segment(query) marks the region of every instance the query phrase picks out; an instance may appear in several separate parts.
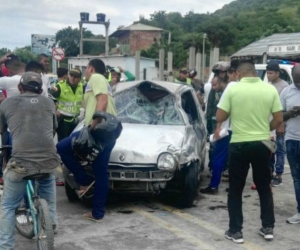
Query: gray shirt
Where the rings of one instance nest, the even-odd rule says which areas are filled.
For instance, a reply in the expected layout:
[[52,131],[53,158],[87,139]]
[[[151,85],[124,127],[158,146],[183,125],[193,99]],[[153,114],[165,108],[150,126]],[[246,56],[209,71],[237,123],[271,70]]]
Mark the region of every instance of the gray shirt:
[[[281,102],[283,107],[283,111],[289,111],[295,106],[300,106],[300,90],[296,88],[297,87],[293,84],[287,87],[281,92],[280,97]],[[298,116],[288,120],[286,123],[286,129],[285,140],[295,140],[300,141],[300,116]]]
[[16,162],[18,166],[25,167],[30,174],[40,172],[52,172],[54,168],[60,165],[60,161],[54,142],[53,137],[57,124],[55,113],[55,106],[52,100],[41,95],[32,93],[23,93],[21,95],[9,98],[3,101],[0,107],[0,132],[2,133],[8,127],[11,133],[13,146],[12,153],[11,162]]
[[271,81],[271,83],[277,90],[279,94],[283,91],[282,90],[288,86],[290,85],[285,81],[281,79],[279,79],[281,80],[275,83],[272,83]]

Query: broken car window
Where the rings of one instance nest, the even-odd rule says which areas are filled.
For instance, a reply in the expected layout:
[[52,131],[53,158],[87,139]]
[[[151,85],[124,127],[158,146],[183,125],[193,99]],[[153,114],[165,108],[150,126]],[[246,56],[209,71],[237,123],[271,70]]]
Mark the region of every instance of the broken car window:
[[175,96],[166,92],[161,91],[157,90],[147,97],[141,93],[140,89],[138,87],[134,87],[121,92],[115,95],[115,102],[117,111],[117,115],[121,122],[126,123],[146,124],[161,125],[184,125],[183,119],[175,103]]

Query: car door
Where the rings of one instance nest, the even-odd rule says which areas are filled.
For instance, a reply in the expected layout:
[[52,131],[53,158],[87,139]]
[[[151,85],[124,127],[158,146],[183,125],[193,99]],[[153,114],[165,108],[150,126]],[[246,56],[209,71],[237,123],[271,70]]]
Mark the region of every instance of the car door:
[[293,82],[292,78],[287,69],[286,69],[282,67],[281,70],[280,74],[280,78],[285,81],[289,84],[292,84]]
[[182,106],[189,119],[189,123],[192,125],[198,140],[202,146],[200,147],[205,146],[206,138],[206,131],[204,123],[200,112],[200,106],[199,104],[197,105],[198,100],[196,96],[195,91],[191,89],[192,90],[185,91],[182,95],[181,97],[182,101]]

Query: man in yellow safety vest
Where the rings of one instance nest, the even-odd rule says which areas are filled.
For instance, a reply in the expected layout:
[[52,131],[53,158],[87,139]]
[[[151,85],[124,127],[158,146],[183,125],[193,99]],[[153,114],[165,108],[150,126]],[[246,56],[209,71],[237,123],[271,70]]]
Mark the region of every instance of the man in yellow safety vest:
[[[69,136],[76,126],[79,120],[78,118],[80,114],[83,98],[84,92],[84,88],[81,79],[82,74],[80,70],[76,68],[69,70],[68,77],[66,81],[61,81],[54,86],[50,91],[50,93],[57,101],[57,109],[56,114],[58,118],[58,127],[57,131],[58,137],[58,141],[59,141]],[[83,116],[83,114],[80,115]]]

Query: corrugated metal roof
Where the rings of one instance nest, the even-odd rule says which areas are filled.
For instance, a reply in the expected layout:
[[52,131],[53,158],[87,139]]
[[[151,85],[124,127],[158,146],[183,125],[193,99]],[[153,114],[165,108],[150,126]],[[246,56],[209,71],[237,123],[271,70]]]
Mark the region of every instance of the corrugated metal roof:
[[147,25],[140,23],[133,23],[132,25],[125,27],[118,28],[118,30],[114,32],[109,36],[112,37],[117,37],[126,32],[133,31],[162,31],[164,30],[156,27],[155,27]]
[[[279,57],[285,57],[296,56],[295,52],[277,53],[274,52],[270,53],[268,52],[269,46],[276,46],[291,45],[300,44],[300,33],[284,33],[282,34],[274,34],[268,37],[259,40],[250,44],[232,55],[232,57],[251,56],[263,56],[264,53],[266,53],[270,56]],[[300,55],[299,51],[296,55]]]

